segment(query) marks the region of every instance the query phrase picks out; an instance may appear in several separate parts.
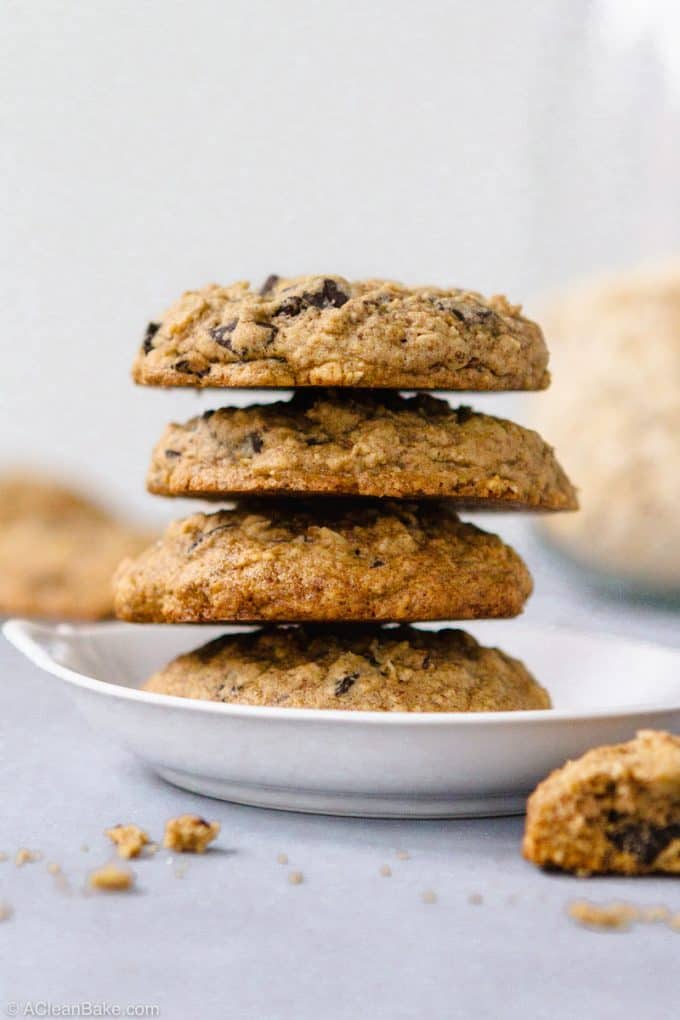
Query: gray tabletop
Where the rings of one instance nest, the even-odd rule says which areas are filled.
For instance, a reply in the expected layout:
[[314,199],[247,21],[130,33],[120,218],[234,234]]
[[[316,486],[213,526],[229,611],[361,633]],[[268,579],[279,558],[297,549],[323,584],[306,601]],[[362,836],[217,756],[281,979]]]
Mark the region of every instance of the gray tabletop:
[[[653,1020],[678,1013],[680,937],[661,925],[640,925],[625,933],[601,934],[578,928],[564,913],[570,900],[585,897],[598,903],[620,898],[641,905],[662,903],[680,912],[680,884],[669,880],[580,880],[542,874],[519,858],[522,819],[410,822],[345,819],[272,812],[201,799],[163,784],[129,754],[81,721],[62,686],[27,663],[4,642],[0,647],[0,727],[2,778],[0,847],[10,858],[0,864],[0,900],[12,906],[12,917],[0,924],[0,1014],[53,1015],[82,1003],[126,1009],[152,1007],[164,1018],[223,1017],[287,1020],[350,1018],[506,1018],[618,1017],[624,1011]],[[600,597],[548,558],[521,527],[514,538],[533,566],[538,590],[527,616],[680,644],[677,613]],[[166,851],[135,863],[137,890],[126,895],[85,894],[87,872],[111,857],[101,830],[119,821],[136,821],[158,837],[166,817],[194,810],[222,823],[220,839],[206,856],[171,857]],[[13,854],[23,846],[42,852],[42,860],[16,867]],[[48,861],[58,862],[68,880],[67,889],[46,870]],[[300,886],[287,881],[292,868],[304,874]],[[436,893],[436,902],[423,902],[426,890]]]

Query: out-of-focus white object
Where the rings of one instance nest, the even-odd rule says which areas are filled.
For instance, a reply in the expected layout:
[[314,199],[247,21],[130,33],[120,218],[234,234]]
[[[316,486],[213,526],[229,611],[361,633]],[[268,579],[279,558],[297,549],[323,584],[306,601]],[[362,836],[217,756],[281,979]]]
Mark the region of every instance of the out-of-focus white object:
[[542,522],[541,527],[561,547],[582,563],[651,593],[680,593],[680,266],[679,262],[660,269],[648,269],[599,280],[567,292],[547,307],[542,317],[551,350],[552,387],[536,401],[538,426],[556,447],[561,460],[578,488],[582,511]]

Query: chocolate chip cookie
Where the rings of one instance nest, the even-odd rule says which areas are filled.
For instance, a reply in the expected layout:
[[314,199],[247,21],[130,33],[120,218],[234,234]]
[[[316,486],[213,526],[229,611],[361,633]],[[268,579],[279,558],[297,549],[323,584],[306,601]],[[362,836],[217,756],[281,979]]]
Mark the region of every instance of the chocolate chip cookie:
[[475,712],[549,708],[549,694],[535,681],[521,662],[494,648],[481,647],[471,635],[459,630],[421,631],[408,626],[384,627],[355,625],[348,627],[269,627],[249,634],[225,635],[188,654],[183,654],[151,677],[143,687],[150,692],[235,704],[324,709],[424,712]]
[[0,615],[19,615],[61,619],[84,620],[103,618],[113,614],[112,574],[123,558],[138,553],[148,544],[150,537],[116,520],[103,509],[81,495],[58,483],[25,474],[10,473],[0,478]]
[[243,495],[350,495],[403,498],[446,497],[465,507],[546,510],[576,509],[576,493],[548,445],[536,433],[503,419],[475,413],[465,406],[454,409],[446,402],[423,393],[407,399],[392,392],[301,390],[290,401],[210,411],[183,424],[169,424],[154,451],[147,482],[149,490],[162,495],[216,498]]
[[287,621],[463,619],[514,616],[520,612],[532,588],[531,576],[519,556],[496,536],[461,522],[447,503],[426,503],[318,501],[306,504],[264,500],[208,515],[199,513],[171,524],[162,538],[139,557],[121,564],[115,583],[116,613],[123,619],[142,622]]
[[393,282],[373,280],[351,283],[340,276],[307,276],[283,279],[273,276],[258,291],[242,282],[227,286],[211,285],[184,294],[159,320],[149,323],[132,371],[136,382],[147,385],[203,387],[294,387],[324,386],[459,390],[538,390],[549,385],[548,354],[541,330],[502,296],[487,298],[469,290],[428,287],[408,288]]
[[640,875],[656,872],[680,874],[680,737],[663,732],[641,731],[633,741],[619,745],[598,747],[554,772],[540,784],[529,799],[523,850],[525,858],[537,864],[585,875],[604,873]]

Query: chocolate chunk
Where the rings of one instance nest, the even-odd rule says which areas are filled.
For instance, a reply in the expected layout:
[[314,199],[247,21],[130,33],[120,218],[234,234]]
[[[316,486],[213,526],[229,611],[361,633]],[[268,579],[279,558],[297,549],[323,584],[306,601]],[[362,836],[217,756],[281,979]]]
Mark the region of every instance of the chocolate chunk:
[[467,325],[474,325],[484,322],[494,315],[493,310],[482,305],[475,305],[473,306],[450,299],[434,298],[433,303],[439,310],[449,312],[455,316],[458,320],[463,322]]
[[610,842],[620,850],[630,854],[635,857],[645,866],[651,866],[663,850],[675,839],[680,839],[680,824],[673,824],[666,826],[653,826],[646,822],[622,826],[618,831],[608,831],[607,836]]
[[306,291],[301,295],[293,295],[285,299],[279,306],[274,314],[293,317],[310,307],[322,309],[331,307],[340,308],[349,300],[349,295],[342,291],[333,279],[324,279],[317,291]]
[[224,348],[234,353],[229,337],[234,331],[238,323],[238,319],[234,319],[224,325],[210,329],[209,334],[211,338]]
[[319,446],[324,444],[324,441],[320,439],[312,437],[305,438],[305,444],[309,447]]
[[384,566],[384,561],[379,559],[375,559],[371,564],[371,568],[376,568]]
[[207,421],[208,420],[215,414],[215,410],[206,410],[202,415],[202,419]]
[[165,457],[169,459],[173,459],[178,458],[182,456],[181,452],[173,449],[166,449],[164,452]]
[[143,351],[146,356],[153,348],[153,344],[152,342],[153,338],[160,328],[161,324],[157,322],[149,322],[147,326],[143,341]]
[[209,373],[209,368],[201,369],[194,369],[191,365],[189,361],[185,359],[181,359],[173,364],[173,369],[186,374],[195,375],[199,377],[203,377]]
[[464,424],[473,417],[474,413],[471,407],[463,405],[458,407],[456,410],[457,424],[461,425]]
[[226,524],[220,525],[208,531],[203,533],[193,542],[187,548],[187,554],[191,553],[204,541],[213,534],[235,527],[233,523]]
[[262,285],[259,291],[259,296],[264,296],[268,294],[274,288],[280,277],[276,274],[270,274],[266,279]]
[[263,448],[264,442],[261,433],[254,431],[245,436],[244,444],[249,446],[251,451],[256,454],[260,452]]
[[349,691],[359,677],[359,673],[357,672],[346,675],[336,682],[334,692],[336,696],[341,696]]

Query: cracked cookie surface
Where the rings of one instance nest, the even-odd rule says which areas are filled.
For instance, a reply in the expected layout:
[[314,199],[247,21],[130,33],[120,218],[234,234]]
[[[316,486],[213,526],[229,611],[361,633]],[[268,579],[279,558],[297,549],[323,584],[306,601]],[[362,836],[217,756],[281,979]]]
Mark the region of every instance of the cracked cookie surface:
[[226,287],[214,284],[185,293],[159,320],[149,323],[133,368],[134,381],[146,385],[204,387],[288,387],[323,386],[460,390],[537,390],[549,385],[548,354],[541,329],[502,296],[486,298],[472,291],[431,287],[408,288],[390,281],[370,280],[352,283],[340,276],[303,276],[292,278],[270,277],[258,291],[243,281]]
[[112,575],[123,558],[140,552],[149,542],[150,536],[137,531],[116,520],[106,511],[78,493],[58,483],[27,474],[9,473],[0,477],[0,615],[17,615],[76,620],[98,619],[113,615]]
[[390,392],[298,391],[290,401],[241,408],[229,407],[195,417],[185,424],[170,424],[155,448],[147,480],[149,491],[164,495],[215,498],[243,495],[350,495],[403,498],[444,497],[467,507],[549,510],[576,509],[576,493],[550,448],[538,434],[506,420],[472,412],[468,407],[451,408],[447,402],[422,393],[409,399]]
[[680,737],[658,731],[640,731],[635,739],[627,743],[596,748],[554,772],[538,786],[529,799],[523,850],[525,857],[536,864],[581,874],[614,873],[640,875],[658,872],[680,874]]
[[198,513],[169,525],[163,537],[136,559],[121,563],[115,582],[116,615],[130,621],[169,622],[283,621],[463,619],[513,616],[520,613],[533,585],[522,559],[496,536],[462,522],[447,504],[432,502],[419,504],[392,502],[359,504],[332,500],[310,503],[263,500],[240,503],[236,509],[209,514]]
[[479,645],[473,637],[461,630],[422,631],[406,626],[395,627],[358,626],[332,627],[272,627],[247,634],[222,636],[194,651],[180,656],[145,682],[145,691],[233,704],[328,709],[424,712],[506,711],[550,708],[547,692],[535,681],[522,663],[499,650]]

